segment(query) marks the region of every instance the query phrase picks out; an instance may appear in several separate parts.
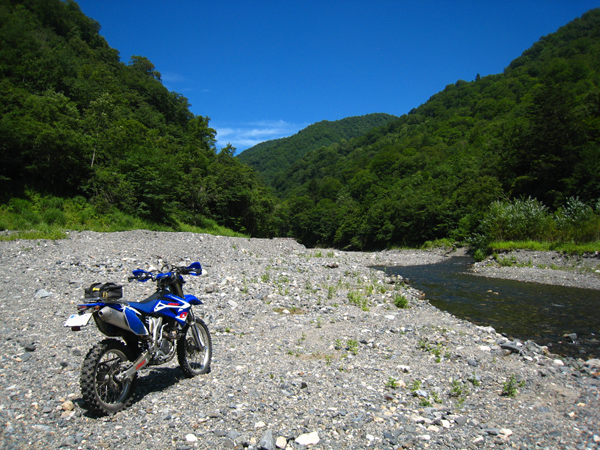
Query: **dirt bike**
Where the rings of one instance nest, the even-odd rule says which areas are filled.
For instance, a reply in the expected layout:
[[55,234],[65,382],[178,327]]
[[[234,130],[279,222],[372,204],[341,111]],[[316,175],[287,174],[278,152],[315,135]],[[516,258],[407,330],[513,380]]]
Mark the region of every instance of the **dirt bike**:
[[92,317],[99,331],[112,339],[103,340],[92,347],[83,361],[80,380],[82,397],[90,412],[103,415],[115,413],[125,408],[131,400],[139,371],[149,365],[160,365],[171,361],[176,354],[182,371],[188,377],[209,373],[212,353],[211,336],[205,323],[193,314],[192,307],[203,304],[196,296],[183,294],[184,275],[202,275],[201,263],[196,262],[186,267],[175,267],[167,266],[161,271],[134,270],[128,281],[145,282],[149,280],[156,282],[156,292],[140,302],[122,301],[122,287],[113,283],[94,284],[85,290],[86,302],[77,306],[78,312],[67,319],[63,325],[77,331],[88,325]]

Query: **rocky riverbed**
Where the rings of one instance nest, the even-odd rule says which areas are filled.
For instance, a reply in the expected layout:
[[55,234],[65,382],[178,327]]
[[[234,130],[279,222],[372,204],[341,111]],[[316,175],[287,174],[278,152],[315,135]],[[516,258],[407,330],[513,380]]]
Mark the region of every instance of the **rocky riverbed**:
[[[600,448],[600,361],[563,360],[533,343],[512,341],[489,328],[479,327],[432,307],[421,294],[402,281],[368,266],[435,263],[446,257],[442,253],[410,250],[364,253],[308,249],[288,239],[260,240],[181,233],[134,231],[119,233],[73,232],[67,240],[0,242],[0,449],[120,449],[271,449],[526,448],[569,449]],[[137,300],[150,293],[152,286],[147,283],[128,284],[126,279],[132,269],[158,266],[160,260],[179,265],[200,260],[206,273],[200,277],[188,277],[187,291],[200,297],[206,304],[198,308],[212,332],[213,360],[211,373],[186,380],[175,362],[143,371],[131,407],[111,417],[91,417],[82,406],[79,385],[80,365],[89,348],[103,337],[93,325],[75,333],[61,326],[83,296],[83,288],[96,281],[113,281],[123,284],[126,299]]]

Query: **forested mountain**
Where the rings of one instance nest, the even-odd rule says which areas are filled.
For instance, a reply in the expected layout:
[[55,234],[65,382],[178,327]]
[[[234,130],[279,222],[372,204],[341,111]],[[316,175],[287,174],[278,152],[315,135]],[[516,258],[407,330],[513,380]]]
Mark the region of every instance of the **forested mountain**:
[[577,198],[600,211],[600,110],[600,10],[593,10],[550,35],[543,37],[508,66],[503,73],[450,84],[424,104],[397,120],[357,138],[313,150],[292,165],[286,173],[274,181],[275,188],[287,198],[279,210],[282,227],[279,231],[296,237],[308,245],[334,245],[338,247],[367,248],[419,243],[442,237],[464,238],[478,232],[482,220],[492,202],[501,199],[533,198],[552,209],[564,207],[568,199]]
[[[134,56],[126,64],[98,33],[101,25],[84,15],[73,0],[0,0],[0,213],[7,211],[23,219],[18,226],[25,229],[35,222],[22,214],[27,197],[54,196],[71,199],[76,207],[90,207],[92,219],[116,212],[178,229],[179,224],[201,224],[206,220],[255,236],[290,236],[309,246],[318,245],[360,249],[420,244],[427,240],[448,237],[463,240],[482,235],[508,237],[504,224],[543,231],[543,239],[553,239],[554,230],[579,239],[600,239],[600,10],[593,10],[535,43],[500,74],[455,82],[401,118],[380,114],[315,124],[292,137],[263,144],[234,157],[231,146],[216,152],[215,135],[207,117],[191,114],[187,98],[163,87],[160,73],[146,57]],[[48,220],[71,213],[58,201],[49,206]],[[242,161],[259,168],[278,195],[266,187],[257,171]],[[584,224],[574,234],[564,233],[572,223]],[[557,213],[556,220],[546,221],[549,213]],[[510,236],[528,236],[512,231]]]
[[363,135],[370,130],[383,125],[399,118],[385,113],[374,113],[366,115],[350,117],[336,121],[330,121],[324,120],[309,126],[292,136],[261,143],[242,152],[238,157],[243,162],[257,169],[269,184],[277,178],[282,176],[292,164],[312,150]]
[[187,99],[178,93],[169,91],[161,84],[161,75],[147,58],[134,55],[128,64],[121,62],[118,51],[109,47],[99,34],[100,24],[83,14],[73,0],[0,0],[0,201],[5,202],[26,192],[39,192],[64,197],[81,196],[84,203],[90,201],[100,214],[116,209],[155,222],[169,224],[180,223],[195,224],[210,218],[232,229],[254,234],[265,234],[274,201],[254,170],[236,160],[230,147],[217,154],[215,148],[215,130],[209,127],[209,118],[191,114]]

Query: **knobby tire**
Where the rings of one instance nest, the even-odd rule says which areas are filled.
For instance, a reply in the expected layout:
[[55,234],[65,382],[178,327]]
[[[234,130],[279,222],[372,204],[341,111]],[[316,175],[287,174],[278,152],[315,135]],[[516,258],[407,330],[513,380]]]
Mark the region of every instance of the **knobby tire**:
[[137,378],[137,373],[131,381],[118,382],[114,376],[129,367],[134,358],[129,349],[123,342],[113,339],[105,339],[90,349],[83,362],[80,383],[83,399],[89,411],[98,415],[109,415],[120,411],[127,407],[131,401]]

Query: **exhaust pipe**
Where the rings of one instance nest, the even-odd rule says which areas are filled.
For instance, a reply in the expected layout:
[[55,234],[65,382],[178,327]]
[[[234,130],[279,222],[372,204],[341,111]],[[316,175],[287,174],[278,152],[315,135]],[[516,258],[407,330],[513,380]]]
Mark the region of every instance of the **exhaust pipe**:
[[98,316],[104,321],[108,323],[116,326],[123,329],[129,329],[129,326],[126,321],[124,312],[118,311],[112,308],[106,306],[99,311],[98,312]]
[[98,316],[104,321],[117,327],[130,331],[139,336],[147,336],[148,332],[143,323],[132,308],[126,307],[122,312],[110,307],[106,306],[99,311],[98,312]]

